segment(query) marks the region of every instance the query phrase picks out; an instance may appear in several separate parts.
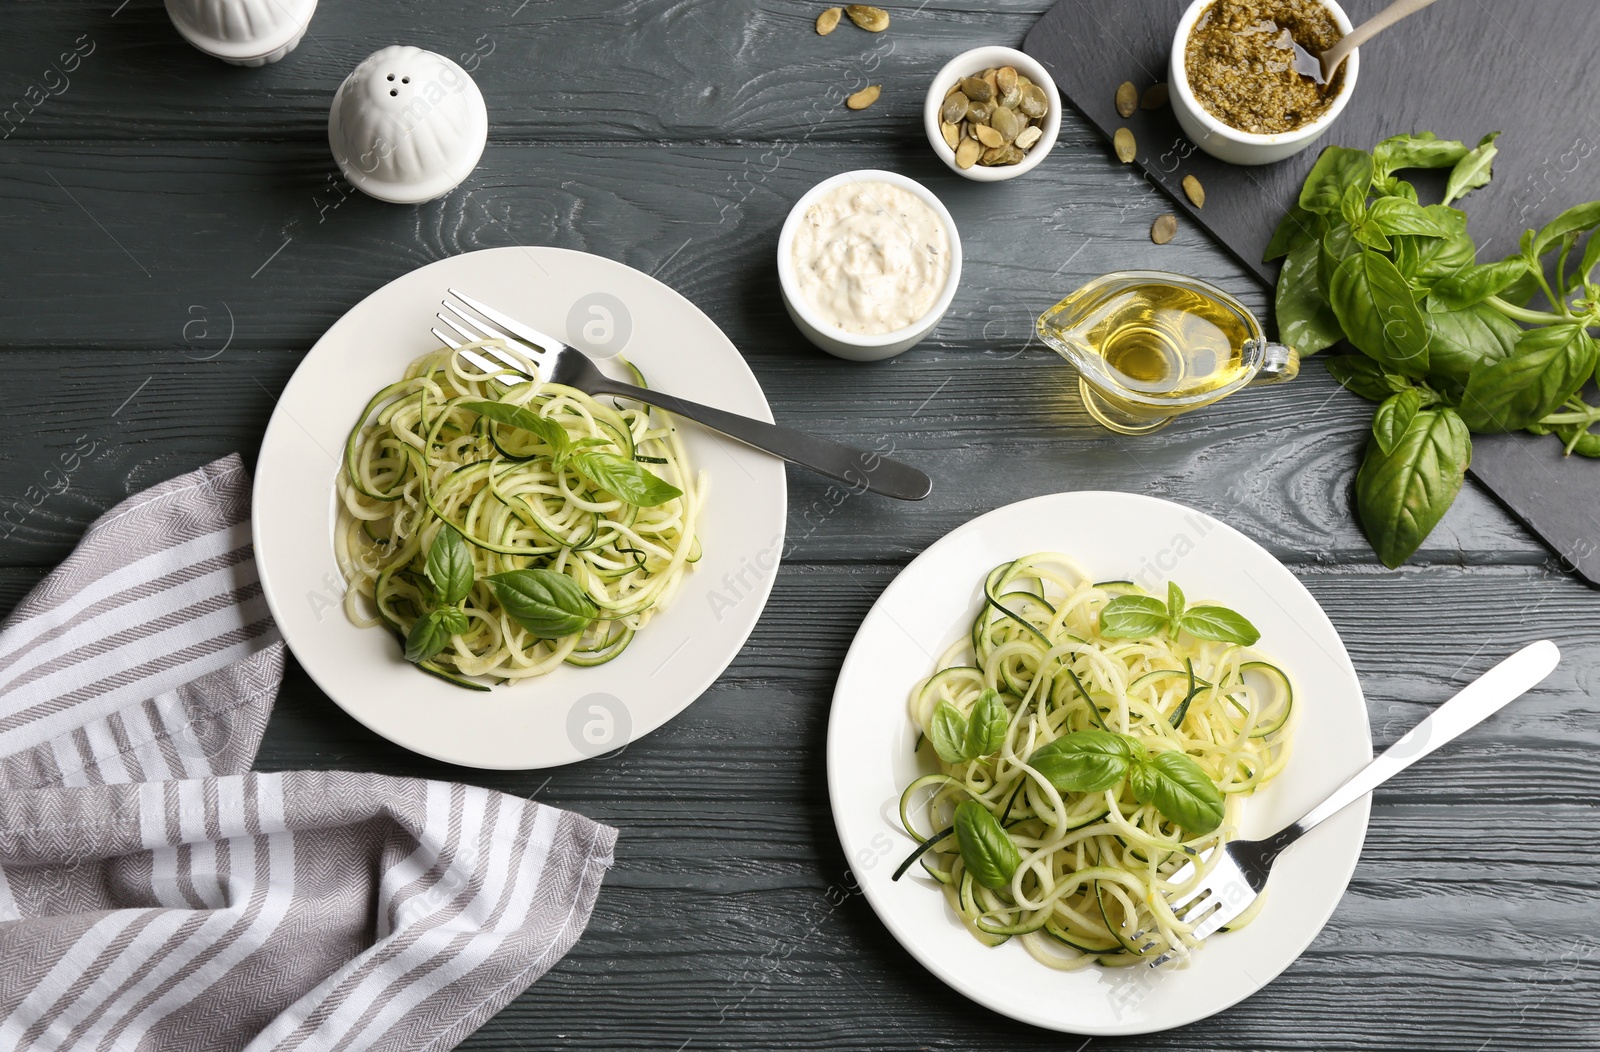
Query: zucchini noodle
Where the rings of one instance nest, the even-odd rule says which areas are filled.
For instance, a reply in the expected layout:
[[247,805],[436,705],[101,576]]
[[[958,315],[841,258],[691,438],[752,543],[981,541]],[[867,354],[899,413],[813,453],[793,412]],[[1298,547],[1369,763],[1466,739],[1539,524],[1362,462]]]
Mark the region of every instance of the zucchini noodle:
[[[998,566],[985,580],[985,603],[967,636],[941,656],[935,673],[912,689],[909,716],[923,732],[916,748],[939,769],[914,780],[901,796],[900,817],[907,832],[927,849],[918,859],[971,933],[990,946],[1018,936],[1035,959],[1061,970],[1182,959],[1201,944],[1167,904],[1197,884],[1212,867],[1200,857],[1235,837],[1242,801],[1277,775],[1288,762],[1292,696],[1287,676],[1243,647],[1162,632],[1145,639],[1108,638],[1100,634],[1099,613],[1115,596],[1144,593],[1130,582],[1094,583],[1069,557],[1041,552]],[[1194,760],[1222,791],[1224,805],[1222,825],[1204,836],[1190,836],[1153,807],[1136,802],[1127,779],[1100,793],[1061,793],[1027,762],[1037,748],[1066,734],[1093,728],[1131,736],[1151,754],[1178,749]],[[1009,717],[1003,745],[992,755],[956,763],[941,761],[929,741],[930,720],[942,700],[967,715],[990,688],[998,693]],[[1010,836],[1022,860],[1006,888],[991,891],[966,870],[951,829],[955,807],[969,799],[984,805]],[[1197,863],[1194,876],[1176,884],[1173,875],[1189,861]],[[1230,929],[1247,924],[1259,907],[1254,904]],[[929,824],[923,833],[913,814]]]
[[[400,380],[376,393],[351,432],[337,486],[339,507],[334,535],[336,559],[347,584],[344,611],[360,627],[386,626],[404,641],[415,622],[437,603],[424,567],[430,547],[447,522],[468,542],[475,579],[462,607],[468,626],[420,668],[464,686],[486,689],[477,676],[503,683],[546,674],[563,663],[590,667],[614,659],[671,599],[689,566],[701,557],[696,531],[706,483],[692,468],[673,420],[648,406],[601,402],[574,388],[531,380],[509,388],[492,374],[476,370],[453,350],[442,349],[416,359]],[[656,506],[637,507],[602,489],[567,462],[557,469],[554,449],[530,432],[496,423],[464,406],[473,401],[495,401],[521,407],[561,426],[576,449],[615,455],[637,463],[682,493]],[[573,579],[598,611],[585,630],[559,639],[537,638],[503,609],[487,576],[526,568],[550,570]],[[484,341],[503,354],[526,359],[499,341]]]

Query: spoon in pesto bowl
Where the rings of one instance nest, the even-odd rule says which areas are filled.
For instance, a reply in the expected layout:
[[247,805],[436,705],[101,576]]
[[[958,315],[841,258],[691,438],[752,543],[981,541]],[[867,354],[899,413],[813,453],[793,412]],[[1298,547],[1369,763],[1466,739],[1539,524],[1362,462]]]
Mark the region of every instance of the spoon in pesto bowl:
[[1295,71],[1320,85],[1326,85],[1332,81],[1338,68],[1353,51],[1383,30],[1432,4],[1436,0],[1397,0],[1343,37],[1331,47],[1319,54],[1313,53],[1290,38],[1295,57]]

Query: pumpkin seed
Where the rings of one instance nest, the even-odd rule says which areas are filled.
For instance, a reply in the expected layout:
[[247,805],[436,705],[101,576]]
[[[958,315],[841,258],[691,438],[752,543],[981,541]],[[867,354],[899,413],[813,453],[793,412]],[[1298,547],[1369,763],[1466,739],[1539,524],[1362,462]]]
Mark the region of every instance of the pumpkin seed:
[[976,139],[967,138],[962,140],[956,151],[955,162],[959,169],[970,169],[978,159],[984,148]]
[[1160,245],[1168,244],[1175,236],[1177,231],[1177,219],[1175,215],[1168,213],[1160,216],[1154,221],[1151,231],[1151,238],[1154,243]]
[[1042,129],[1036,125],[1027,128],[1017,136],[1014,142],[1016,146],[1024,150],[1031,148],[1042,136]]
[[1048,100],[1044,89],[1036,84],[1030,84],[1022,89],[1018,107],[1021,113],[1030,118],[1042,119],[1048,111]]
[[1132,81],[1125,81],[1116,89],[1115,106],[1118,115],[1124,118],[1131,117],[1137,108],[1139,99],[1137,90]]
[[974,122],[983,123],[989,121],[992,110],[992,102],[979,102],[974,100],[969,103],[968,118]]
[[852,110],[862,110],[874,104],[879,98],[881,91],[881,85],[870,85],[849,96],[846,100],[847,107]]
[[1006,143],[1012,142],[1027,124],[1026,119],[1020,116],[1015,112],[1003,106],[996,106],[991,114],[990,124]]
[[981,165],[989,167],[1009,166],[1019,163],[1024,157],[1023,151],[1010,144],[1000,146],[986,150],[980,160]]
[[1006,140],[998,130],[988,125],[979,125],[974,128],[975,137],[986,147],[992,148],[1002,146]]
[[825,36],[836,30],[843,12],[841,7],[832,7],[823,11],[816,20],[816,33]]
[[941,109],[941,120],[946,123],[958,124],[967,117],[970,101],[965,95],[957,91],[946,98]]
[[844,11],[851,21],[859,27],[870,32],[881,32],[887,29],[890,22],[890,16],[885,10],[872,6],[855,4],[845,6]]
[[994,96],[993,87],[985,80],[979,77],[968,77],[961,80],[959,84],[962,91],[972,102],[983,103],[990,103]]
[[1182,186],[1186,195],[1196,208],[1203,208],[1205,201],[1205,191],[1200,181],[1193,174],[1183,176]]
[[1140,105],[1143,110],[1155,110],[1167,105],[1169,97],[1169,89],[1167,83],[1157,83],[1146,89],[1141,96]]
[[1121,162],[1126,163],[1133,161],[1137,154],[1136,142],[1131,131],[1125,127],[1117,129],[1114,135],[1113,144],[1116,155]]
[[1017,90],[1019,82],[1018,74],[1015,68],[1008,66],[999,68],[996,72],[996,84],[999,91],[1002,95],[1009,94]]
[[941,132],[946,143],[952,150],[956,149],[961,137],[960,129],[954,123],[943,122],[941,125]]
[[947,92],[945,97],[948,98],[960,90],[960,85],[958,81],[956,84],[952,85]]

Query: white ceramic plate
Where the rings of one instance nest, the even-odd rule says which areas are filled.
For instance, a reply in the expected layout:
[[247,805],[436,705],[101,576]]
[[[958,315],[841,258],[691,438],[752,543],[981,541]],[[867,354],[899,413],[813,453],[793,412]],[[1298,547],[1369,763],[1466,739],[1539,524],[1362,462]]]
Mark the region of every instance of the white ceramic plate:
[[1281,776],[1250,800],[1242,825],[1246,838],[1269,833],[1297,818],[1372,758],[1364,699],[1345,649],[1321,608],[1292,574],[1252,540],[1209,516],[1163,500],[1111,491],[1039,496],[984,515],[952,531],[916,559],[893,581],[866,617],[848,654],[835,691],[828,737],[828,779],[834,817],[849,863],[868,900],[894,936],[931,971],[961,993],[1006,1016],[1051,1029],[1090,1035],[1139,1034],[1178,1026],[1212,1015],[1253,994],[1290,965],[1317,935],[1343,894],[1363,844],[1369,808],[1366,798],[1325,823],[1278,860],[1262,913],[1244,930],[1214,936],[1185,969],[1099,968],[1065,973],[1046,968],[1015,943],[987,949],[965,931],[931,880],[914,869],[896,883],[891,873],[916,844],[900,828],[896,811],[903,787],[924,771],[912,755],[916,734],[905,704],[913,684],[933,671],[938,654],[968,632],[980,605],[983,575],[999,563],[1041,550],[1068,553],[1099,579],[1132,579],[1160,595],[1169,576],[1193,599],[1223,603],[1246,615],[1263,633],[1257,648],[1289,671],[1299,712],[1293,757]]
[[621,353],[639,367],[653,387],[771,422],[767,401],[739,352],[708,317],[669,287],[618,262],[555,248],[505,248],[470,253],[435,262],[385,285],[351,310],[309,352],[279,400],[264,439],[255,483],[254,514],[256,557],[270,608],[297,659],[322,689],[357,720],[396,743],[436,759],[479,768],[520,769],[561,765],[618,748],[676,716],[710,686],[738,653],[766,604],[784,542],[786,486],[783,462],[683,421],[691,462],[708,476],[707,504],[699,526],[705,556],[684,580],[670,607],[651,621],[622,655],[602,667],[561,667],[548,676],[484,693],[470,692],[424,674],[404,662],[396,640],[380,629],[358,629],[341,612],[343,587],[332,549],[335,480],[348,431],[373,393],[397,379],[410,361],[438,346],[429,331],[446,288],[451,286],[597,355]]

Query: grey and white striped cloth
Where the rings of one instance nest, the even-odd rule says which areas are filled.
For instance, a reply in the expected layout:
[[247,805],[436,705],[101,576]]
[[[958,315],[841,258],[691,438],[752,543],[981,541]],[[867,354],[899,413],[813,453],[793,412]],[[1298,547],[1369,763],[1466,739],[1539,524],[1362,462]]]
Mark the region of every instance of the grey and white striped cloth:
[[339,772],[248,774],[282,677],[284,648],[263,601],[249,537],[249,481],[236,456],[132,497],[96,522],[73,555],[28,597],[0,629],[0,1050],[449,1050],[551,967],[583,932],[611,857],[616,831],[576,815],[499,793],[457,784]]

